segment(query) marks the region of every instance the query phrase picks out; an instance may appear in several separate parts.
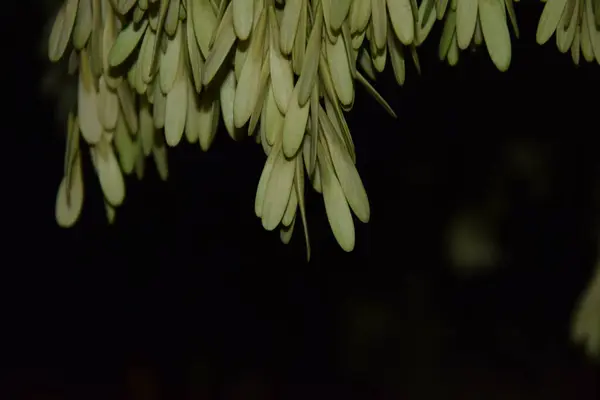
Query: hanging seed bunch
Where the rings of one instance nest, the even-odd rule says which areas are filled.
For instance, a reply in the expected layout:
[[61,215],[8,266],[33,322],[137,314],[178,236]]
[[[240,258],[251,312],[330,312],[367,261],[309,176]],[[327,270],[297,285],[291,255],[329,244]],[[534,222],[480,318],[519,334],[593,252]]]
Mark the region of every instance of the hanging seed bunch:
[[[389,57],[397,83],[405,83],[407,62],[412,62],[420,72],[418,51],[437,20],[445,23],[439,46],[440,58],[454,66],[461,51],[484,43],[493,63],[503,72],[511,65],[510,23],[517,38],[519,34],[512,0],[393,0],[64,0],[51,29],[47,53],[52,62],[62,61],[77,81],[77,102],[68,116],[64,171],[56,199],[56,220],[61,227],[73,226],[81,212],[84,194],[80,143],[89,145],[92,163],[101,185],[110,222],[125,196],[125,175],[134,173],[142,179],[147,158],[152,157],[162,179],[168,178],[167,147],[177,146],[183,138],[207,151],[213,142],[221,118],[230,137],[253,136],[267,155],[255,196],[255,213],[266,230],[279,230],[281,240],[288,244],[299,217],[310,259],[310,244],[305,209],[305,192],[309,186],[323,195],[327,218],[338,244],[348,252],[355,246],[354,217],[365,224],[370,218],[369,200],[355,166],[356,156],[353,141],[344,114],[353,108],[356,82],[363,87],[395,118],[393,110],[370,83],[385,68]],[[587,60],[600,59],[600,0],[548,0],[538,26],[537,42],[544,43],[555,31],[560,51],[571,49],[575,62],[579,61],[579,48]]]
[[[369,222],[370,208],[366,192],[356,169],[354,145],[342,111],[351,109],[354,101],[354,79],[364,83],[381,102],[385,103],[356,68],[357,52],[353,46],[347,17],[350,11],[351,1],[332,2],[299,0],[287,1],[282,9],[272,1],[253,1],[233,0],[225,9],[204,67],[202,78],[204,85],[211,85],[218,71],[227,68],[227,96],[230,100],[227,107],[223,106],[223,120],[234,129],[247,128],[249,136],[255,134],[262,145],[267,157],[258,185],[255,201],[255,212],[266,230],[280,229],[281,241],[288,243],[295,227],[298,212],[303,225],[308,257],[310,259],[310,246],[304,199],[307,179],[317,191],[322,193],[329,222],[336,240],[345,251],[352,251],[355,243],[353,212],[361,222]],[[234,64],[232,70],[227,55],[231,53]]]
[[423,0],[427,6],[423,12],[425,23],[434,23],[429,20],[445,20],[438,50],[440,60],[446,60],[448,64],[453,66],[457,64],[461,51],[469,48],[474,50],[484,42],[488,53],[495,66],[501,71],[505,71],[510,67],[512,47],[508,25],[510,20],[514,34],[518,39],[519,33],[513,0]]
[[578,66],[582,54],[586,62],[591,62],[595,59],[600,65],[600,0],[547,0],[538,25],[536,39],[538,44],[545,44],[554,34],[556,38],[556,46],[560,52],[567,53],[569,50],[574,63]]
[[125,186],[123,174],[131,174],[135,168],[138,178],[143,176],[145,157],[152,154],[161,177],[166,178],[168,174],[166,149],[163,136],[156,133],[153,119],[149,109],[149,102],[145,96],[138,96],[136,92],[138,88],[133,66],[127,74],[120,75],[112,70],[124,51],[117,46],[117,41],[131,34],[132,29],[121,30],[125,20],[122,16],[129,10],[127,2],[114,3],[104,0],[67,0],[60,9],[54,23],[49,39],[48,55],[51,61],[59,61],[68,53],[69,72],[77,75],[77,105],[68,118],[67,136],[64,166],[64,176],[59,186],[56,202],[56,220],[60,226],[68,227],[75,223],[82,209],[84,192],[81,165],[80,137],[89,145],[92,162],[104,194],[108,220],[113,220],[116,207],[123,203],[125,195]]
[[[310,250],[304,200],[306,182],[323,194],[328,219],[335,237],[344,250],[351,251],[355,243],[353,212],[362,223],[369,221],[370,209],[368,198],[355,166],[355,150],[343,111],[351,110],[354,100],[354,82],[359,81],[394,116],[392,109],[355,67],[365,37],[377,37],[377,43],[362,55],[367,69],[383,70],[388,43],[392,52],[400,55],[406,45],[416,58],[414,39],[414,14],[410,6],[389,14],[387,2],[318,1],[292,0],[284,4],[270,0],[211,1],[207,0],[66,0],[58,14],[49,39],[49,59],[56,62],[68,54],[70,69],[79,76],[77,105],[68,120],[64,175],[56,200],[56,218],[60,226],[70,226],[77,221],[83,202],[83,182],[81,168],[80,135],[90,147],[91,158],[102,187],[110,221],[125,195],[124,175],[136,171],[141,175],[145,158],[152,153],[162,177],[167,178],[166,146],[176,146],[184,135],[189,143],[198,141],[204,151],[211,146],[221,116],[229,134],[235,139],[241,131],[255,136],[268,156],[256,192],[255,211],[266,230],[280,229],[281,240],[290,241],[298,212],[303,225],[309,258]],[[410,24],[410,31],[387,30],[388,19],[399,14],[396,25]],[[403,76],[403,66],[396,56],[397,76]]]
[[[429,24],[424,25],[419,22],[423,16],[414,0],[389,1],[378,0],[376,1],[353,1],[348,16],[353,48],[357,55],[359,65],[369,78],[375,79],[376,72],[383,72],[388,58],[390,59],[396,80],[399,85],[403,85],[405,80],[406,55],[410,57],[420,73],[420,65],[416,48],[420,45],[433,25],[433,21]],[[427,0],[421,6],[422,10]],[[367,43],[363,42],[366,37]]]

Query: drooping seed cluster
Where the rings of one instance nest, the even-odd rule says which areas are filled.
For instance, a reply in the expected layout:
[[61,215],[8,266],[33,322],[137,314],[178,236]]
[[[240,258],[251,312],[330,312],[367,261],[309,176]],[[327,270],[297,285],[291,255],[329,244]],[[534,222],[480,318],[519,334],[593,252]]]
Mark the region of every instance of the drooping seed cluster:
[[[501,72],[509,68],[511,56],[510,20],[515,36],[519,36],[513,0],[423,0],[419,4],[412,0],[65,0],[55,19],[47,50],[51,62],[68,57],[69,72],[78,76],[77,104],[68,119],[64,172],[56,200],[56,221],[65,228],[76,223],[83,203],[80,138],[90,147],[91,157],[104,194],[109,222],[125,196],[124,174],[136,173],[141,179],[147,157],[152,156],[162,179],[168,179],[167,148],[178,145],[183,137],[208,151],[221,120],[232,139],[248,134],[261,144],[267,158],[256,191],[255,212],[266,230],[279,229],[282,242],[290,241],[298,215],[301,220],[309,259],[310,245],[305,209],[305,186],[310,186],[323,195],[327,217],[336,240],[345,251],[352,251],[355,241],[353,213],[361,223],[370,220],[369,200],[355,166],[355,148],[344,114],[353,107],[356,82],[364,87],[394,117],[394,112],[368,81],[391,63],[398,84],[404,84],[407,54],[419,70],[418,47],[425,41],[436,21],[443,21],[444,26],[439,45],[439,57],[454,66],[461,51],[484,43],[492,61]],[[600,60],[600,0],[548,0],[538,26],[537,42],[545,43],[555,31],[559,50],[569,50],[578,63],[580,50],[586,60]]]
[[536,35],[537,43],[544,44],[555,34],[557,47],[561,53],[566,53],[569,49],[574,63],[579,64],[581,54],[587,63],[596,60],[600,65],[600,0],[547,0],[539,22]]

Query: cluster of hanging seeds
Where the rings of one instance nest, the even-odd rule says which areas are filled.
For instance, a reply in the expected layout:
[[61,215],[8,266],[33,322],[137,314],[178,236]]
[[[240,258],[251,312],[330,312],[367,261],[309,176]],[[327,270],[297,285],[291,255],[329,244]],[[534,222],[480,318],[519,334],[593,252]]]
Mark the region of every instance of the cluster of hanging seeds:
[[507,20],[510,20],[515,35],[518,39],[519,34],[513,0],[438,0],[436,9],[437,19],[444,19],[444,26],[439,45],[439,56],[441,60],[446,60],[450,65],[454,65],[458,62],[460,51],[469,48],[473,49],[485,42],[486,47],[492,61],[500,71],[505,71],[509,68],[511,60],[511,42]]
[[600,0],[547,0],[537,28],[536,39],[539,44],[545,44],[555,33],[557,49],[564,54],[570,50],[571,56],[575,64],[579,65],[581,54],[587,62],[597,61],[600,65]]
[[[305,209],[305,186],[309,186],[323,195],[327,217],[336,240],[346,252],[355,246],[354,214],[360,222],[369,222],[370,203],[355,165],[355,148],[344,114],[353,107],[356,83],[362,85],[394,117],[394,112],[368,81],[387,66],[389,57],[398,84],[404,84],[406,54],[420,70],[417,49],[425,40],[437,20],[443,20],[444,28],[439,44],[439,57],[454,66],[461,51],[484,43],[492,61],[501,72],[509,67],[512,55],[508,21],[518,37],[513,0],[421,0],[351,0],[65,0],[55,20],[49,40],[49,59],[54,62],[68,56],[69,72],[78,76],[78,100],[68,119],[64,174],[56,199],[56,221],[65,228],[77,222],[83,203],[80,138],[89,146],[92,162],[103,190],[109,222],[126,196],[124,174],[143,175],[146,158],[152,156],[162,179],[168,179],[167,148],[178,145],[183,137],[206,151],[211,147],[221,118],[229,135],[234,139],[247,134],[261,144],[267,158],[259,180],[255,200],[255,212],[266,230],[279,229],[282,242],[289,242],[299,216],[302,224],[309,259],[310,246]],[[556,30],[558,47],[579,54],[579,46],[586,59],[600,59],[599,0],[548,0],[538,28],[538,41],[543,44]]]

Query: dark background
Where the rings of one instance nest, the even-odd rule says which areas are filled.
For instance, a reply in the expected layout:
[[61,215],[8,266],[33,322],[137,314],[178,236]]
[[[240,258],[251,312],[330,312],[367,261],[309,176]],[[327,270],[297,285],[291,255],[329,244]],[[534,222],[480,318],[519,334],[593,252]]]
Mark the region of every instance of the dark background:
[[[357,149],[357,166],[371,200],[372,216],[369,225],[357,224],[357,247],[350,255],[338,248],[328,226],[321,197],[310,191],[308,208],[313,258],[307,265],[300,225],[288,247],[280,243],[277,232],[265,233],[253,210],[255,190],[266,156],[252,139],[234,143],[221,128],[209,153],[202,153],[198,146],[183,144],[169,152],[170,181],[161,183],[150,161],[143,182],[128,177],[126,202],[118,209],[115,225],[107,226],[100,189],[88,160],[85,164],[85,203],[80,222],[71,230],[59,230],[54,221],[54,200],[61,176],[64,139],[51,101],[40,96],[41,74],[47,65],[36,45],[46,16],[39,7],[25,2],[29,22],[17,25],[7,35],[30,50],[9,64],[17,68],[7,82],[16,94],[4,134],[16,143],[6,146],[5,245],[2,316],[3,360],[8,368],[4,387],[13,391],[9,398],[130,398],[130,376],[149,376],[165,399],[185,396],[191,382],[207,398],[403,398],[598,398],[597,373],[568,341],[570,313],[595,261],[596,225],[595,189],[600,65],[583,63],[578,67],[556,49],[554,38],[544,47],[535,44],[535,32],[542,5],[527,1],[516,5],[522,39],[513,41],[513,60],[509,72],[498,73],[484,50],[462,53],[457,68],[437,61],[437,45],[442,23],[438,24],[420,51],[422,76],[410,66],[404,88],[396,87],[390,65],[374,84],[399,115],[395,121],[359,86],[353,111],[347,116]],[[442,228],[459,205],[481,200],[503,158],[501,150],[508,141],[522,138],[551,149],[551,193],[541,201],[531,202],[518,184],[510,186],[511,209],[502,226],[503,247],[511,254],[510,263],[491,276],[468,281],[453,279],[442,251]]]

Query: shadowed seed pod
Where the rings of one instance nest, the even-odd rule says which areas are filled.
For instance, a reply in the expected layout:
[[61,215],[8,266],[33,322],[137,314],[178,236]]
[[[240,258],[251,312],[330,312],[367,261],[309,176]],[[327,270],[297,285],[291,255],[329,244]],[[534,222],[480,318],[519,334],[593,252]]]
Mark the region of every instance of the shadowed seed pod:
[[596,265],[595,271],[587,287],[581,296],[573,314],[573,318],[571,326],[571,339],[576,343],[581,344],[590,358],[600,359],[600,260]]
[[600,0],[547,0],[537,28],[536,39],[538,44],[544,44],[555,34],[557,47],[562,54],[570,51],[573,62],[578,66],[582,54],[586,62],[591,62],[595,59],[600,65]]

